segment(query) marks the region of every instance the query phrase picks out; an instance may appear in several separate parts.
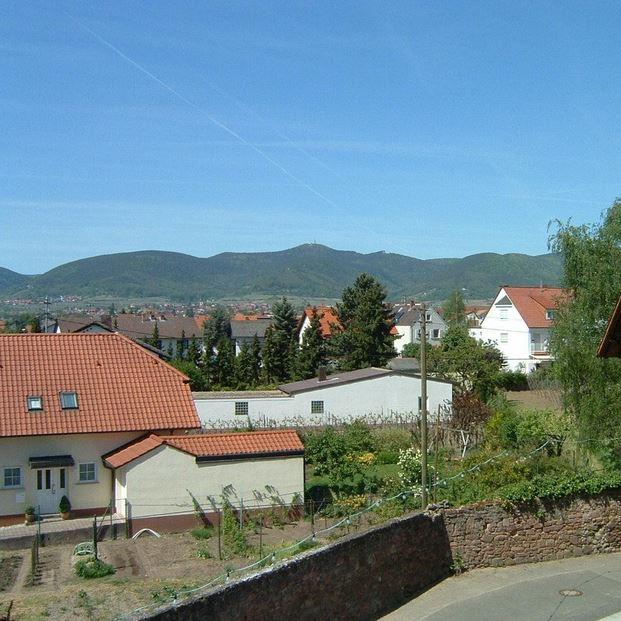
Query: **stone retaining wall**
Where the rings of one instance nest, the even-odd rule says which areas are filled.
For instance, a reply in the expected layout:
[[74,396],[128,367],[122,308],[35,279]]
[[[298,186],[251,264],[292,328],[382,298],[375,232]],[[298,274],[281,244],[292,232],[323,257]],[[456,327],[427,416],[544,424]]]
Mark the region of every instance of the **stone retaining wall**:
[[472,506],[404,517],[359,534],[351,535],[321,549],[310,551],[275,568],[139,618],[161,621],[246,620],[313,621],[317,619],[371,620],[396,607],[450,574],[453,569],[509,565],[621,550],[621,494],[615,493],[591,498],[513,508],[490,502]]
[[459,558],[467,568],[502,566],[566,558],[589,554],[621,550],[621,494],[615,493],[598,497],[532,504],[525,507],[510,509],[496,503],[488,503],[444,511],[444,521],[453,554]]
[[161,621],[225,621],[271,621],[275,620],[316,621],[322,619],[337,619],[341,621],[361,621],[375,619],[407,601],[451,573],[451,554],[441,515],[416,514],[375,528],[368,532],[347,536],[326,547],[305,553],[279,566],[221,588],[209,595],[195,597],[143,617]]

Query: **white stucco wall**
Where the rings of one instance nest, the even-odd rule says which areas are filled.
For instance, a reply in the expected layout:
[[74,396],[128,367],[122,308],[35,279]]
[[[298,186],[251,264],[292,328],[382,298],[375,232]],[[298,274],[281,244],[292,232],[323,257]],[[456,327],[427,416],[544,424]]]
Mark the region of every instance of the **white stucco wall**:
[[[427,313],[429,318],[426,325],[428,343],[432,345],[439,345],[441,340],[445,333],[448,326],[443,319],[435,309],[427,309]],[[397,353],[401,354],[406,344],[421,342],[418,334],[421,326],[419,320],[413,324],[409,325],[395,325],[399,337],[394,342],[394,346]]]
[[[217,427],[221,421],[227,427],[235,425],[243,426],[250,421],[261,426],[269,423],[285,425],[295,419],[308,424],[321,424],[334,418],[347,420],[353,418],[371,415],[396,413],[400,414],[417,413],[420,394],[420,378],[401,375],[384,375],[376,378],[311,390],[286,397],[271,397],[249,398],[245,396],[237,398],[208,399],[198,398],[195,394],[195,403],[199,417],[205,427]],[[452,401],[452,384],[444,382],[428,380],[428,410],[432,413],[437,411],[438,407]],[[248,417],[235,414],[235,401],[248,401]],[[324,401],[324,415],[311,414],[311,401]]]
[[[477,335],[482,342],[492,341],[503,355],[506,361],[506,367],[511,371],[520,370],[528,372],[535,368],[536,362],[530,356],[530,330],[515,306],[496,306],[497,302],[506,296],[505,291],[501,289],[479,328],[470,332],[473,336]],[[507,341],[503,342],[502,334],[506,334]],[[503,318],[503,310],[506,310],[506,318]]]
[[240,506],[242,498],[245,509],[271,503],[267,498],[260,502],[256,499],[254,491],[266,494],[265,485],[273,487],[288,505],[297,493],[303,498],[304,490],[304,457],[291,457],[262,459],[250,458],[246,460],[196,463],[196,458],[169,446],[162,446],[116,470],[117,493],[123,493],[117,500],[117,507],[123,512],[126,498],[131,518],[150,517],[193,512],[192,500],[187,490],[191,491],[206,512],[212,507],[207,497],[213,497],[220,506],[223,489],[229,485],[234,492],[228,499],[236,506]]
[[[66,491],[56,487],[57,504],[64,493],[69,499],[73,509],[87,509],[107,506],[110,501],[112,493],[112,478],[110,470],[104,467],[101,459],[102,455],[143,434],[127,432],[122,433],[80,434],[7,438],[0,438],[0,515],[14,515],[22,513],[28,505],[37,506],[36,471],[30,469],[28,459],[32,457],[63,455],[72,455],[76,466],[66,468]],[[4,468],[21,467],[23,487],[6,489],[2,487],[4,480]],[[97,483],[78,483],[78,463],[94,462],[96,466]]]

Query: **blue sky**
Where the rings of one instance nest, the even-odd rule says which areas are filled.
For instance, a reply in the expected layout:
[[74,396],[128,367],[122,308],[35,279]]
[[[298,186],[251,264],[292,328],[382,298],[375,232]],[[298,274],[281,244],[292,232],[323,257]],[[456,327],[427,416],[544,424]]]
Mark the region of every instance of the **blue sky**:
[[555,219],[594,222],[621,192],[621,54],[618,42],[620,2],[320,2],[24,2],[5,0],[0,6],[0,265],[25,273],[41,272],[67,261],[97,254],[145,249],[173,250],[206,257],[224,251],[267,251],[312,242],[360,252],[389,251],[424,258],[466,255],[482,251],[546,253],[548,221]]

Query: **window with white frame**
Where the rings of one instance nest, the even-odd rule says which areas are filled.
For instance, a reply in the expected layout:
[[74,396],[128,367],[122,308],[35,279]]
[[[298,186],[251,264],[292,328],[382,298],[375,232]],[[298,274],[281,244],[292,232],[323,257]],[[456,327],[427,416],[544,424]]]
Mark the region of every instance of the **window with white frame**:
[[501,320],[507,320],[508,318],[508,308],[500,308],[499,311],[499,315]]
[[249,403],[246,401],[238,401],[240,402],[235,402],[234,413],[236,415],[248,415],[249,411]]
[[78,409],[77,393],[73,391],[69,391],[65,392],[60,392],[60,401],[62,409]]
[[43,409],[43,405],[42,396],[38,395],[29,395],[27,398],[27,407],[29,411],[39,411]]
[[22,487],[22,473],[20,467],[8,467],[3,469],[3,488],[17,488]]
[[433,329],[432,332],[432,338],[435,339],[439,339],[440,337],[441,332],[440,329]]
[[315,401],[311,401],[311,414],[323,414],[324,412],[324,401],[317,400]]
[[509,336],[507,332],[501,332],[500,335],[500,343],[508,343],[508,336]]
[[78,481],[81,483],[85,483],[96,482],[96,464],[93,462],[89,462],[87,463],[80,463],[78,467]]

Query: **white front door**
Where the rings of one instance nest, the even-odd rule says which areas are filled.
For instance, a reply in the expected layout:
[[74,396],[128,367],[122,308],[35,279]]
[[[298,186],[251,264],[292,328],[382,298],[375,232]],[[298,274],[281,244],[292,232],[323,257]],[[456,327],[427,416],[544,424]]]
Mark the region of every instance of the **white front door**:
[[66,483],[66,468],[43,468],[36,470],[36,487],[37,509],[42,514],[47,514],[58,513],[60,500],[65,493]]

